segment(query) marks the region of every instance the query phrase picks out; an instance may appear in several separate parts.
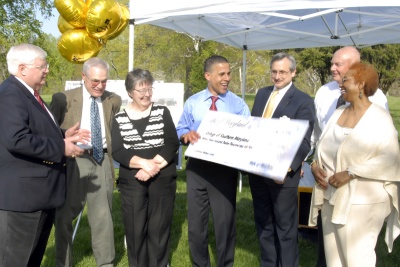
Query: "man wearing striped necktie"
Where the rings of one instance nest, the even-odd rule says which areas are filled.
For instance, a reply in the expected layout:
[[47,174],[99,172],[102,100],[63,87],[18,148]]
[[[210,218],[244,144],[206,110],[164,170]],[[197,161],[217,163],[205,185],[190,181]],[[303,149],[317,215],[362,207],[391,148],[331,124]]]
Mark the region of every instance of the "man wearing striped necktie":
[[57,210],[55,227],[57,267],[72,266],[72,238],[73,232],[72,223],[87,203],[88,219],[91,229],[92,247],[97,266],[113,266],[115,254],[112,215],[112,203],[114,184],[114,167],[111,155],[111,125],[114,115],[119,112],[121,104],[121,97],[116,94],[105,90],[109,72],[109,64],[99,58],[91,58],[83,64],[82,78],[83,87],[59,93],[53,95],[50,108],[59,124],[64,128],[79,121],[82,128],[91,130],[92,139],[90,146],[83,146],[85,153],[71,161],[67,167],[68,179],[66,204],[62,208]]

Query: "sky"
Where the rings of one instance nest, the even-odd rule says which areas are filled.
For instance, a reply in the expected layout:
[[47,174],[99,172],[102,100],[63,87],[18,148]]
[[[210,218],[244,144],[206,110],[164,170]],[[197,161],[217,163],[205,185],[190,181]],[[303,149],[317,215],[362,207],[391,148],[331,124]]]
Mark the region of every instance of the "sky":
[[58,29],[57,23],[58,21],[59,14],[57,10],[57,9],[54,8],[52,12],[52,17],[48,19],[44,19],[38,11],[37,16],[37,18],[43,23],[42,28],[43,31],[48,34],[52,34],[52,35],[57,38],[62,35],[61,34]]

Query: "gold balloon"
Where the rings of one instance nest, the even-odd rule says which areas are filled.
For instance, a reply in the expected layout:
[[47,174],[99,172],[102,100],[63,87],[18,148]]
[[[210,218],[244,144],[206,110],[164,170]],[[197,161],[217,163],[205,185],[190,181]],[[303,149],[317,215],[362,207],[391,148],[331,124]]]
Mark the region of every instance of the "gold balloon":
[[75,27],[70,24],[60,15],[58,19],[58,23],[57,25],[60,32],[63,33],[71,29],[75,29],[73,28]]
[[71,62],[79,64],[96,55],[97,55],[103,46],[98,40],[88,35],[87,31],[84,29],[71,29],[64,33],[63,33],[58,42],[57,46],[60,53],[64,58]]
[[91,5],[92,1],[93,0],[86,0],[85,2],[88,7]]
[[54,0],[54,4],[60,14],[68,23],[77,28],[82,28],[85,26],[85,22],[88,8],[87,4],[82,0]]
[[94,0],[90,6],[87,13],[86,24],[86,29],[89,34],[93,37],[98,38],[103,38],[107,39],[107,37],[113,34],[119,27],[121,23],[122,10],[118,2],[114,0]]
[[121,9],[122,13],[121,22],[119,28],[106,39],[111,40],[113,40],[114,39],[122,33],[128,24],[129,19],[130,17],[130,13],[128,7],[120,4]]

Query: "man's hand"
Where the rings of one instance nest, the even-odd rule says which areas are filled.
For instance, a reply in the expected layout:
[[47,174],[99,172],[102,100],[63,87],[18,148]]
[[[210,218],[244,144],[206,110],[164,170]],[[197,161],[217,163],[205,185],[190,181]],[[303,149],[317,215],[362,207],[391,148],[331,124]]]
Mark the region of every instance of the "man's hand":
[[195,131],[191,131],[187,133],[182,135],[180,139],[183,144],[189,144],[189,143],[193,144],[197,142],[200,138],[200,135]]
[[75,143],[79,142],[83,144],[87,144],[91,139],[91,132],[88,130],[84,129],[80,129],[80,124],[78,121],[76,124],[67,130],[66,129],[65,136],[66,138],[70,138],[71,141]]
[[65,148],[65,150],[64,155],[68,157],[74,157],[82,155],[84,152],[84,150],[76,145],[74,140],[77,139],[74,137],[64,138]]

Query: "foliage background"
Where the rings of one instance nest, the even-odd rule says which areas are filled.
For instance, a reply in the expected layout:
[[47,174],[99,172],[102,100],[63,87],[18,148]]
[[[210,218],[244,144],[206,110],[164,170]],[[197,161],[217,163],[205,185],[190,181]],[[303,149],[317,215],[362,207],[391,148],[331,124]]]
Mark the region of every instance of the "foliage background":
[[[240,93],[242,84],[241,77],[243,62],[243,51],[213,41],[201,42],[192,38],[188,35],[149,25],[135,25],[134,66],[150,70],[156,79],[165,82],[180,82],[185,84],[185,97],[205,88],[206,84],[203,75],[203,61],[212,54],[221,54],[231,62],[232,78],[230,89],[236,93]],[[48,60],[50,64],[50,72],[47,79],[47,83],[42,93],[49,94],[64,90],[66,80],[81,80],[82,65],[72,63],[62,58],[57,49],[57,39],[53,36],[41,32],[41,23],[37,18],[37,13],[41,13],[44,18],[52,16],[53,1],[47,0],[0,0],[0,82],[8,77],[8,73],[5,60],[7,51],[11,46],[26,42],[32,43],[42,47],[48,52]],[[320,86],[329,80],[330,59],[333,53],[338,47],[326,47],[324,48],[296,49],[286,50],[296,58],[298,65],[297,74],[295,80],[297,87],[313,96]],[[400,44],[380,45],[361,49],[362,58],[367,61],[373,63],[380,73],[380,87],[391,95],[399,95],[400,57]],[[269,77],[269,61],[272,55],[279,51],[264,50],[266,51],[247,51],[246,85],[244,89],[247,94],[254,94],[258,89],[271,84]],[[127,29],[115,39],[108,41],[98,56],[109,62],[112,67],[110,74],[110,79],[124,79],[128,69],[129,30]],[[119,0],[121,4],[128,5],[128,0]]]

